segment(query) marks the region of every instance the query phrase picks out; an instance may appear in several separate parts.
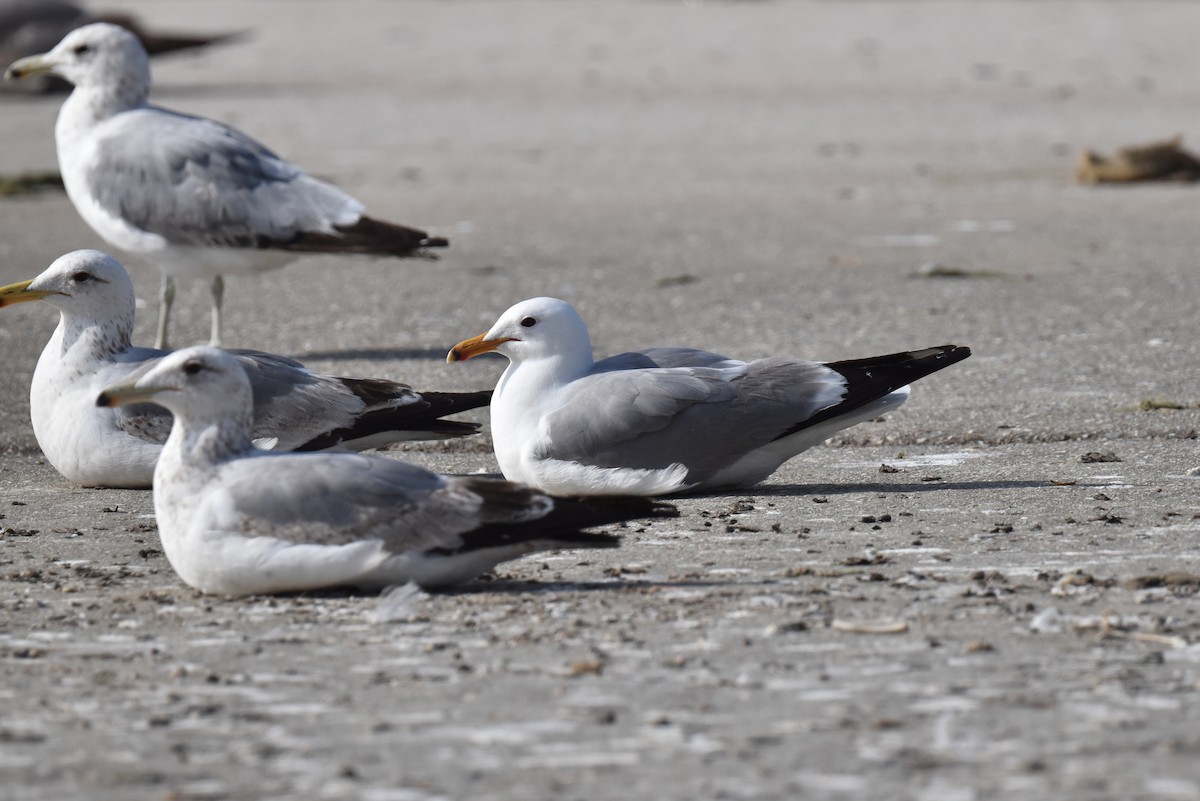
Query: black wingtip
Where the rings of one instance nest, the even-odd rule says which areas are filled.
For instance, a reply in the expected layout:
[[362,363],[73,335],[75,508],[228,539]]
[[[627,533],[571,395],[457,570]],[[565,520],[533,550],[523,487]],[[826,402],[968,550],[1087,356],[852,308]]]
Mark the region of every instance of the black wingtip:
[[643,519],[660,519],[678,517],[679,513],[675,505],[652,498],[627,496],[578,497],[549,496],[554,505],[546,514],[531,521],[519,512],[536,503],[544,503],[547,496],[527,486],[493,479],[464,477],[456,480],[482,499],[484,509],[492,511],[494,520],[462,535],[462,543],[456,551],[465,551],[524,543],[535,543],[544,548],[566,547],[591,548],[616,547],[620,538],[610,533],[585,531],[601,526]]
[[[392,432],[416,433],[421,436],[407,438],[437,440],[474,435],[481,427],[481,423],[442,419],[447,416],[486,406],[490,403],[493,390],[466,392],[416,392],[406,385],[379,379],[340,378],[341,383],[371,408],[355,419],[353,425],[328,431],[293,449],[299,451],[323,450],[342,444],[353,445],[354,441]],[[401,398],[406,398],[405,402],[396,402]]]
[[881,396],[967,358],[973,353],[969,347],[949,344],[875,357],[826,363],[827,367],[843,375],[852,385],[858,383],[878,388],[876,398]]
[[347,225],[335,225],[333,233],[304,231],[298,232],[288,240],[278,240],[260,236],[253,241],[253,246],[260,249],[277,249],[297,252],[320,253],[338,253],[419,258],[435,260],[439,257],[427,249],[449,247],[449,241],[443,237],[431,237],[425,231],[380,220],[364,215],[355,222]]
[[775,439],[781,439],[834,418],[847,414],[922,378],[966,359],[972,354],[969,347],[948,344],[922,349],[860,359],[829,362],[825,366],[839,373],[846,381],[845,395],[840,401],[791,427]]

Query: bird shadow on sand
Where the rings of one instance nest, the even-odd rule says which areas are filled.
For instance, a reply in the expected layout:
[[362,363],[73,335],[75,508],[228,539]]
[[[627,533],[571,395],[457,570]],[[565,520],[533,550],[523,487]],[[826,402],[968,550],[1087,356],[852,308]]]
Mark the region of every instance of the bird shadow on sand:
[[355,360],[430,360],[445,361],[448,348],[360,348],[356,349],[321,351],[312,351],[289,356],[297,361],[314,360],[346,361]]
[[674,581],[644,581],[617,579],[605,581],[556,581],[495,579],[477,580],[466,584],[435,591],[430,594],[444,596],[465,596],[492,593],[517,594],[534,593],[640,591],[688,588],[710,588],[726,586],[727,582],[686,580]]
[[[711,588],[727,586],[729,582],[688,580],[672,581],[644,581],[617,579],[590,581],[564,581],[512,580],[485,576],[464,584],[427,591],[427,596],[431,598],[481,595],[492,593],[515,595],[530,593],[571,593],[588,592],[655,591],[665,589],[694,588]],[[302,600],[357,598],[381,598],[381,592],[351,587],[331,587],[333,588],[274,594],[274,598]]]
[[945,481],[906,483],[792,484],[773,485],[755,488],[745,491],[716,494],[712,493],[701,496],[682,496],[691,497],[728,498],[818,496],[876,493],[883,494],[905,494],[943,491],[982,490],[1058,489],[1066,486],[1089,487],[1108,486],[1101,482],[1078,482],[1074,484],[1055,485],[1048,480],[997,480],[993,481]]

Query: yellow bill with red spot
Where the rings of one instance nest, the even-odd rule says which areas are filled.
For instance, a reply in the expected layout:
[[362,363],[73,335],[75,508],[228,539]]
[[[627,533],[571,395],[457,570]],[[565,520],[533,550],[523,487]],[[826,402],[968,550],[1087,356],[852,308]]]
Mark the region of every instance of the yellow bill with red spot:
[[493,339],[486,339],[486,333],[457,343],[449,352],[447,356],[447,363],[463,361],[485,353],[492,352],[501,345],[510,341],[518,341],[513,337],[504,337]]

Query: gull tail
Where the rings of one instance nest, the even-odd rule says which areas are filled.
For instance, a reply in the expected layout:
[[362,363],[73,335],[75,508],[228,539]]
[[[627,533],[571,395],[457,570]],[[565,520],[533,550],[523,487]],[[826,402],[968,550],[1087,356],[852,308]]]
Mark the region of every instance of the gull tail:
[[[461,535],[463,544],[449,553],[520,545],[524,544],[529,551],[563,548],[613,548],[620,544],[620,536],[584,531],[589,528],[634,520],[677,517],[679,511],[671,504],[640,497],[569,498],[547,496],[527,486],[493,479],[460,478],[461,486],[483,499],[483,512],[491,521]],[[549,509],[540,516],[530,519],[530,510]]]

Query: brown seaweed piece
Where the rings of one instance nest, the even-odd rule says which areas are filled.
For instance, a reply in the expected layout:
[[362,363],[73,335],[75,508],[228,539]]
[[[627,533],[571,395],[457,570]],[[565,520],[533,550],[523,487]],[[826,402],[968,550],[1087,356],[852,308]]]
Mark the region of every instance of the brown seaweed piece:
[[1083,184],[1139,182],[1144,181],[1200,181],[1200,159],[1182,148],[1182,135],[1178,135],[1170,139],[1146,145],[1121,148],[1110,158],[1086,149],[1080,156],[1076,170],[1076,179]]

